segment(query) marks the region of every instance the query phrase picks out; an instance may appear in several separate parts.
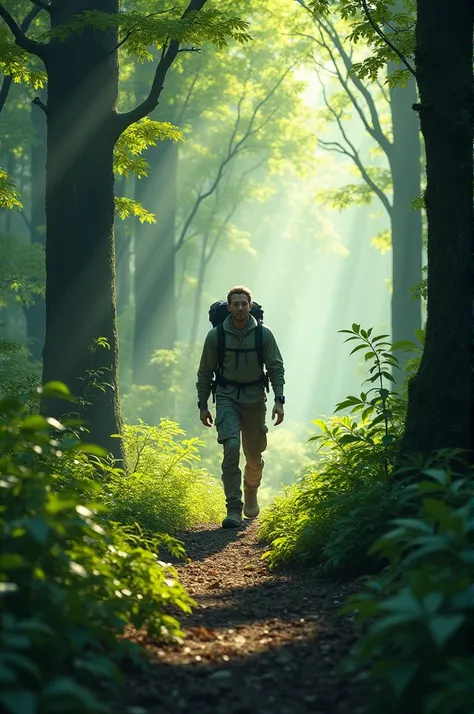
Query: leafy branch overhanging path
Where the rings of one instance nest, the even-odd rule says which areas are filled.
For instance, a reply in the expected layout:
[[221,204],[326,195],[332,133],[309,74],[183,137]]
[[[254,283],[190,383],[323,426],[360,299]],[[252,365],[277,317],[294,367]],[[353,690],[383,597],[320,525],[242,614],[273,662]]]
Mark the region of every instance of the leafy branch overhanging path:
[[356,589],[353,583],[317,579],[309,569],[276,573],[270,571],[260,556],[266,549],[257,542],[257,523],[251,523],[239,531],[226,531],[214,526],[181,535],[191,562],[179,567],[181,581],[199,604],[193,613],[180,620],[187,635],[183,645],[164,645],[145,640],[150,656],[150,665],[141,672],[129,674],[123,711],[138,714],[184,714],[197,711],[202,714],[357,714],[360,703],[355,685],[341,674],[339,665],[358,636],[352,617],[337,614],[347,595]]

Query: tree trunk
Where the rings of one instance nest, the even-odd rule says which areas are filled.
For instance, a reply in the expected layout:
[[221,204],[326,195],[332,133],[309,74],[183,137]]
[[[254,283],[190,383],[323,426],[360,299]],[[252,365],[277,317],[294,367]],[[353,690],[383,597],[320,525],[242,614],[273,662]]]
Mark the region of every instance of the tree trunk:
[[[115,224],[116,277],[116,295],[117,311],[119,315],[126,311],[130,303],[131,287],[130,264],[131,252],[130,237],[127,233],[127,229],[124,221],[117,217]],[[117,183],[117,195],[122,196],[126,195],[126,179],[123,175]]]
[[149,178],[136,181],[136,199],[156,214],[157,224],[138,224],[136,230],[135,245],[135,329],[133,367],[133,381],[137,384],[154,384],[154,375],[149,363],[153,351],[157,349],[172,349],[177,339],[177,314],[175,288],[175,230],[177,195],[177,163],[178,153],[177,144],[165,140],[149,151],[147,157],[151,168]]
[[[415,331],[421,327],[421,302],[412,300],[410,290],[422,280],[422,219],[421,212],[412,208],[411,202],[421,194],[421,146],[418,121],[411,106],[417,101],[416,84],[412,78],[405,87],[396,86],[390,90],[390,99],[393,133],[393,148],[390,159],[393,186],[393,199],[391,215],[392,245],[392,302],[391,307],[392,329],[392,340],[396,342],[403,340],[414,340]],[[399,66],[389,66],[390,73]],[[399,359],[403,362],[403,354],[398,354]]]
[[[45,62],[48,75],[48,122],[46,188],[46,332],[43,381],[58,380],[65,382],[73,393],[84,396],[88,404],[80,409],[88,424],[91,440],[107,448],[118,458],[122,458],[121,440],[109,438],[111,434],[121,432],[121,421],[118,384],[118,348],[115,305],[114,202],[113,147],[118,134],[115,108],[118,91],[117,53],[113,50],[117,42],[116,32],[89,29],[72,35],[63,41],[51,40]],[[51,14],[52,30],[68,22],[75,13],[95,9],[114,14],[118,12],[118,0],[77,0],[74,4],[53,0]],[[57,416],[67,410],[67,405],[53,401],[43,406]],[[100,348],[93,355],[90,348],[97,337],[106,337],[111,349]],[[103,390],[93,385],[95,378],[110,385]]]
[[426,454],[443,447],[473,448],[472,394],[473,234],[472,175],[473,111],[472,38],[474,19],[474,5],[471,0],[453,0],[447,12],[445,0],[418,0],[416,32],[416,57],[417,77],[420,99],[419,109],[422,132],[425,140],[427,181],[426,208],[428,223],[428,313],[425,347],[419,372],[410,384],[408,410],[403,449]]
[[131,253],[130,238],[125,231],[123,226],[119,225],[115,230],[116,254],[116,273],[117,295],[117,311],[119,315],[125,312],[129,306],[130,302],[131,287],[130,264]]
[[[31,211],[30,216],[31,224],[30,237],[32,243],[37,243],[45,247],[45,182],[46,160],[46,119],[43,111],[38,107],[32,104],[31,111],[31,116],[35,134],[31,150]],[[46,314],[44,296],[36,295],[33,304],[24,308],[28,339],[28,344],[32,358],[36,361],[41,361],[45,337],[45,324]]]

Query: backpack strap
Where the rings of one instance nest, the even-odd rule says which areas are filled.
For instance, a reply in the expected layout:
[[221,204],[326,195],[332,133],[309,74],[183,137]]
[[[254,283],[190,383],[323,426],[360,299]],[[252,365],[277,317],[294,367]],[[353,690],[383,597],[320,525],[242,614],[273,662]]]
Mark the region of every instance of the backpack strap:
[[222,323],[219,323],[216,328],[217,334],[217,354],[218,360],[214,379],[211,385],[211,391],[213,398],[213,403],[215,402],[217,385],[223,378],[223,364],[225,356],[225,331]]
[[224,328],[223,323],[217,324],[217,344],[218,364],[217,371],[222,372],[225,355],[225,332]]
[[257,323],[255,341],[255,343],[259,364],[263,374],[264,371],[263,345],[263,326],[260,320]]
[[263,340],[263,326],[262,322],[258,319],[256,329],[255,344],[259,363],[262,373],[262,383],[268,394],[269,391],[269,379],[264,367]]

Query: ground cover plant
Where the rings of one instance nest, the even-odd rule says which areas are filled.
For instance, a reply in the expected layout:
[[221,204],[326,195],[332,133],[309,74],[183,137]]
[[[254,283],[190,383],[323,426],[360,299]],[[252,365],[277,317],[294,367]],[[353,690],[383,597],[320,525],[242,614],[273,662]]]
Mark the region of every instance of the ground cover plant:
[[203,523],[219,522],[225,513],[224,500],[221,484],[204,469],[200,467],[200,449],[203,443],[197,438],[185,439],[185,433],[176,422],[164,419],[156,426],[150,426],[140,422],[136,425],[126,425],[124,429],[124,442],[127,461],[127,472],[111,470],[105,480],[102,498],[109,510],[111,518],[127,525],[139,524],[145,531],[152,533],[162,532],[171,533]]
[[[130,649],[119,637],[128,625],[147,631],[158,638],[181,638],[176,612],[190,611],[192,601],[178,581],[173,567],[160,560],[157,551],[159,539],[140,537],[140,532],[112,522],[105,506],[99,503],[100,482],[84,478],[88,468],[78,469],[75,482],[60,476],[62,460],[87,451],[103,456],[99,449],[81,444],[74,436],[63,436],[69,425],[37,414],[26,414],[21,399],[10,397],[0,401],[0,486],[2,493],[0,512],[3,546],[0,562],[0,606],[1,610],[0,699],[2,710],[13,714],[41,714],[53,712],[95,713],[108,711],[105,701],[120,679],[119,660]],[[65,388],[51,386],[42,392],[53,396],[64,395]],[[179,554],[181,550],[178,542],[167,538],[167,546]],[[82,493],[90,493],[93,498],[85,501]]]
[[406,483],[405,504],[414,515],[393,520],[384,534],[373,544],[371,551],[382,556],[389,564],[377,578],[368,578],[362,591],[350,599],[345,611],[355,611],[361,621],[370,624],[369,632],[356,644],[348,669],[352,674],[357,673],[366,686],[368,711],[406,712],[413,714],[463,714],[471,712],[474,699],[474,588],[474,473],[454,450],[446,450],[425,462],[404,467],[397,475]]
[[397,363],[386,335],[373,335],[371,329],[365,330],[354,324],[351,330],[341,331],[348,336],[345,341],[357,343],[350,354],[361,353],[368,368],[368,377],[359,396],[350,396],[337,405],[336,412],[346,410],[349,414],[315,422],[322,433],[311,439],[318,445],[319,459],[296,484],[283,492],[263,515],[260,531],[260,537],[271,545],[266,555],[272,567],[287,563],[311,563],[326,573],[358,573],[377,567],[375,556],[366,554],[377,535],[382,533],[388,521],[397,514],[403,487],[392,478],[394,456],[399,443],[403,424],[404,401],[398,392],[388,386],[395,381],[391,371],[397,369]]

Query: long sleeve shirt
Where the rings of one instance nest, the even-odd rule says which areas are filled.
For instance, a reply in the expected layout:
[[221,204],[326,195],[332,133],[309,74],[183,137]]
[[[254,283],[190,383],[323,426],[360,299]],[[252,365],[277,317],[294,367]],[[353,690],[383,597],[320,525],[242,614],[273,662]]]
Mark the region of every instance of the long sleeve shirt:
[[[223,323],[226,347],[231,349],[225,353],[223,365],[223,377],[228,380],[243,383],[256,382],[262,374],[255,346],[257,321],[250,315],[248,324],[243,330],[237,330],[233,325],[230,314]],[[197,383],[198,399],[201,404],[206,404],[210,395],[213,376],[218,366],[218,349],[217,328],[213,328],[206,336],[197,376]],[[272,331],[266,326],[262,325],[262,336],[263,360],[275,397],[282,396],[285,381],[283,359]],[[264,398],[264,387],[258,384],[239,389],[236,385],[218,385],[216,393],[232,397],[242,403],[250,403],[258,401]],[[246,353],[234,353],[232,349],[254,350]]]

